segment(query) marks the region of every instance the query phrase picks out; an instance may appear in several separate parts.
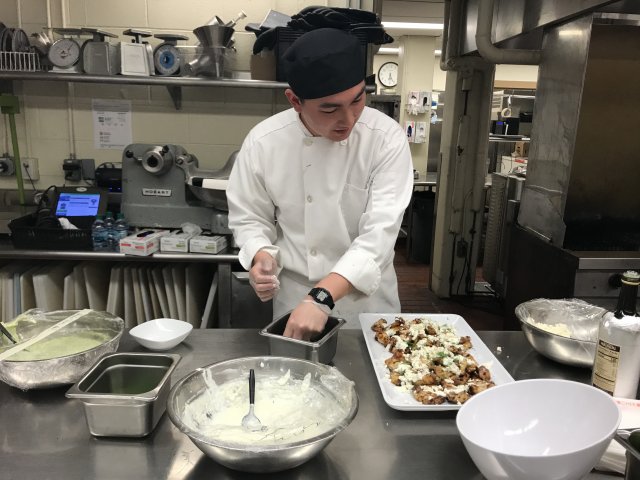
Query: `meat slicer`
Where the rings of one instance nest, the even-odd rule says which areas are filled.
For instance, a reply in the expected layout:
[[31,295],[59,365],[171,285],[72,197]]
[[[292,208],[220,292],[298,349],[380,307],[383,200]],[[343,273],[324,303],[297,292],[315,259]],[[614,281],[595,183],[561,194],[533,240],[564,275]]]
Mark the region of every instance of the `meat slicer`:
[[198,168],[198,159],[179,145],[130,144],[124,150],[122,160],[122,198],[121,209],[130,225],[139,227],[176,228],[187,222],[197,224],[204,230],[211,230],[213,233],[223,235],[231,233],[228,227],[226,186],[237,152],[231,155],[221,170],[206,170]]

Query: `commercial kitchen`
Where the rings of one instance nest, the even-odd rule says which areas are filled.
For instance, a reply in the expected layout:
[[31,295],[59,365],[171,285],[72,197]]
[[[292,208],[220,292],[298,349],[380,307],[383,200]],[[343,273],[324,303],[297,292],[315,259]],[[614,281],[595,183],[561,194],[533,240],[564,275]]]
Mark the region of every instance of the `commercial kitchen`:
[[[640,265],[640,199],[638,195],[640,138],[633,123],[638,105],[640,6],[636,1],[383,0],[222,2],[176,1],[6,0],[0,6],[0,327],[0,477],[10,479],[194,479],[198,478],[479,479],[640,478],[640,447],[632,430],[638,426],[640,331],[636,303]],[[418,300],[430,310],[417,312],[405,304],[394,314],[362,311],[354,321],[331,317],[320,337],[301,342],[283,336],[286,318],[274,318],[272,302],[260,302],[239,259],[239,250],[228,224],[227,182],[245,137],[259,122],[290,108],[282,56],[303,32],[329,26],[349,31],[359,40],[365,60],[367,106],[390,116],[406,134],[414,170],[413,194],[399,230],[395,258],[424,277]],[[442,358],[450,351],[463,364],[464,400],[424,400],[426,375],[409,379],[409,351],[437,336],[441,350],[433,371],[449,366]],[[204,401],[213,394],[244,415],[254,397],[263,430],[238,425],[235,441],[211,440],[219,431],[202,427],[222,406]],[[102,336],[94,348],[37,358],[39,343],[62,338],[66,330],[76,336],[95,330]],[[260,396],[275,395],[273,410],[278,410],[277,385],[295,392],[278,416],[260,404]],[[489,331],[478,320],[488,304],[500,322]],[[299,418],[300,429],[267,424],[271,418]],[[626,321],[620,337],[603,333],[619,316]],[[335,404],[318,413],[313,393]],[[484,370],[490,372],[489,388],[476,392]],[[278,432],[272,445],[255,432]],[[60,228],[61,216],[75,222],[77,229]],[[399,292],[417,290],[400,276]],[[622,375],[633,392],[618,393]],[[159,339],[157,329],[172,330],[173,338]],[[546,387],[571,399],[548,397]]]

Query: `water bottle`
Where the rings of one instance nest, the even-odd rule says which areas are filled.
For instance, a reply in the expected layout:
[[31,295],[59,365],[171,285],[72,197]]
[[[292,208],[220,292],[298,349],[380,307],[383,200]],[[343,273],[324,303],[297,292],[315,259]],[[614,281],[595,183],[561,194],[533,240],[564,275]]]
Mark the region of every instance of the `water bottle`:
[[123,238],[125,238],[128,234],[129,227],[123,213],[118,213],[114,225],[114,230],[115,236],[114,234],[115,239],[116,245],[115,244],[116,250],[114,251],[119,251],[119,241]]
[[104,219],[104,225],[106,232],[107,241],[106,250],[109,251],[116,251],[115,246],[116,243],[114,225],[114,220],[112,212],[107,211]]
[[95,220],[91,227],[93,248],[94,251],[107,251],[107,233],[102,215],[98,215]]

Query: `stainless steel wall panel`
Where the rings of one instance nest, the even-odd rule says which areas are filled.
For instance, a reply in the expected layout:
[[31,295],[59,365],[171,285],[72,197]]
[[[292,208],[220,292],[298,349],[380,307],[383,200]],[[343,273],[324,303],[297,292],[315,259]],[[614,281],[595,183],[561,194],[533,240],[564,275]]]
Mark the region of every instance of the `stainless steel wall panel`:
[[526,182],[518,219],[520,225],[548,238],[551,244],[561,247],[564,241],[565,225],[563,219],[572,160],[574,155],[576,132],[582,99],[582,91],[587,61],[592,22],[591,17],[582,17],[549,30],[545,36],[538,81]]

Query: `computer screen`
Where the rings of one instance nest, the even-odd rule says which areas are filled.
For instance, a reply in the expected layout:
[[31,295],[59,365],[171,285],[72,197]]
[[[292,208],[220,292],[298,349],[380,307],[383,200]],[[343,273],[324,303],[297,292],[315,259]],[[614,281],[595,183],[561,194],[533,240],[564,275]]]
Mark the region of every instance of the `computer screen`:
[[100,193],[69,193],[65,192],[59,194],[56,209],[56,216],[72,217],[83,216],[96,216],[98,213],[101,197]]

